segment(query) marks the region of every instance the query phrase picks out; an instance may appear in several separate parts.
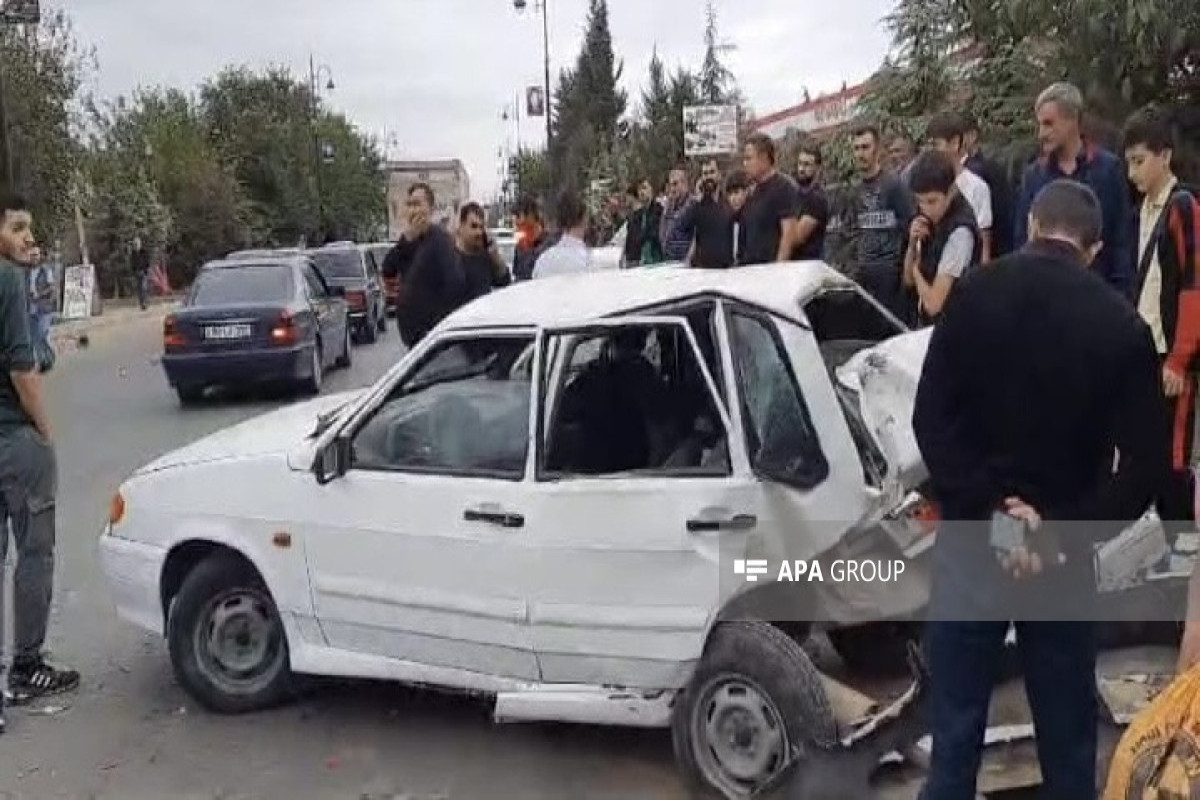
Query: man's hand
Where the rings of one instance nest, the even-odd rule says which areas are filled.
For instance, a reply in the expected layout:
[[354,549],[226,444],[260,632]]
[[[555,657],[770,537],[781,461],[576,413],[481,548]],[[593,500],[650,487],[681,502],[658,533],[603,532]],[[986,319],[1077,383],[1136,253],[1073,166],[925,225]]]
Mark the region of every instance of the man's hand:
[[[1035,576],[1041,573],[1046,566],[1040,554],[1026,546],[1022,546],[998,557],[1003,568],[1010,573],[1017,580],[1027,576]],[[1043,521],[1039,512],[1019,497],[1008,497],[1005,502],[1005,513],[1025,523],[1030,532],[1036,532]]]
[[932,230],[929,221],[926,217],[919,215],[912,220],[909,233],[910,241],[914,242],[930,238],[932,235]]
[[1186,623],[1181,641],[1177,664],[1177,673],[1181,674],[1189,670],[1200,662],[1200,620],[1189,619]]
[[1167,397],[1177,397],[1182,394],[1184,389],[1185,379],[1183,375],[1173,370],[1171,367],[1164,365],[1162,374],[1163,382],[1163,390]]

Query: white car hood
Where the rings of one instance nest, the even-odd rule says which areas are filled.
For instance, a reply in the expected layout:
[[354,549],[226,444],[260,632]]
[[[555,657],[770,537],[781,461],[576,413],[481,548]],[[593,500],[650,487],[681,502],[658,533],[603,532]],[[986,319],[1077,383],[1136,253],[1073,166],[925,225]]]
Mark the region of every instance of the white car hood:
[[314,428],[320,414],[347,404],[359,395],[359,390],[316,398],[263,414],[212,434],[182,448],[169,452],[138,470],[135,476],[172,468],[230,459],[241,459],[286,453],[304,440]]
[[863,421],[888,463],[888,483],[910,490],[923,482],[927,473],[916,439],[912,421],[918,385],[933,327],[898,335],[857,353],[836,371],[839,382],[857,393]]

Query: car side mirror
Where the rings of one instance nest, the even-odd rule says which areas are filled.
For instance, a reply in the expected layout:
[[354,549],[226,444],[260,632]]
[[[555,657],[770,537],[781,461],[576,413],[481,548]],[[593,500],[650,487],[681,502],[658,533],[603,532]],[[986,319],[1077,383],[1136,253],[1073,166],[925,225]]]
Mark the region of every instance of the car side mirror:
[[313,471],[319,485],[325,485],[337,478],[345,475],[351,463],[353,450],[350,439],[345,437],[339,436],[326,445],[317,455],[313,465]]

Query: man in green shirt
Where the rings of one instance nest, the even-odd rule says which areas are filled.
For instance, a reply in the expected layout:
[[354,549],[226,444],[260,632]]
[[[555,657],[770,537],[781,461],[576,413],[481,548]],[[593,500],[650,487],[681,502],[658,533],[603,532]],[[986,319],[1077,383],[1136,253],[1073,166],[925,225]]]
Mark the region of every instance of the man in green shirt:
[[[75,689],[79,683],[79,673],[48,664],[43,654],[53,586],[57,469],[51,428],[42,397],[42,384],[30,338],[26,274],[36,250],[32,229],[32,217],[23,199],[0,193],[0,502],[4,517],[9,521],[17,553],[14,587],[14,651],[8,683],[8,697],[15,705]],[[6,529],[0,536],[0,564],[5,560],[9,539]],[[4,728],[4,695],[0,694],[0,733]],[[0,606],[0,626],[5,617]],[[6,641],[0,629],[0,644]],[[0,599],[5,595],[0,582]]]

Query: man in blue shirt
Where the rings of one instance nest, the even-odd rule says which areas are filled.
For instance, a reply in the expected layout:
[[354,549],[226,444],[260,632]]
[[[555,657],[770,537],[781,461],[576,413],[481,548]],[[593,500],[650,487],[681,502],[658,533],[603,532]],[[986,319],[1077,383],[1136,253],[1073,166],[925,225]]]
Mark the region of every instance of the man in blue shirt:
[[1103,217],[1103,247],[1092,266],[1112,287],[1132,302],[1135,285],[1133,254],[1129,236],[1130,196],[1123,166],[1119,157],[1083,140],[1082,134],[1083,98],[1076,86],[1059,82],[1051,85],[1040,94],[1035,104],[1042,155],[1025,170],[1014,214],[1014,247],[1018,249],[1028,242],[1028,217],[1033,200],[1042,188],[1057,179],[1068,178],[1087,185],[1100,200]]

